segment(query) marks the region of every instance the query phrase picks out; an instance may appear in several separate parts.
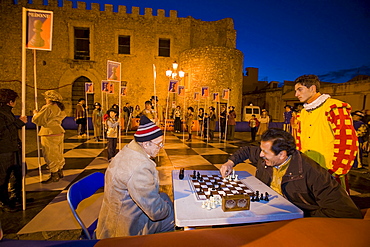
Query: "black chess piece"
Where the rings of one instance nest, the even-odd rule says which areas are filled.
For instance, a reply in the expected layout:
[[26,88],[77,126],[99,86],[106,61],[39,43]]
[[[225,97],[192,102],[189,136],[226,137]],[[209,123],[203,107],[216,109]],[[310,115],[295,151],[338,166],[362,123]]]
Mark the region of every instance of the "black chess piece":
[[264,200],[267,201],[269,201],[268,195],[269,196],[268,192],[265,192],[265,196]]
[[251,196],[251,201],[254,202],[255,200],[255,194],[254,192]]
[[255,201],[259,202],[260,200],[259,195],[259,191],[256,191],[256,194]]
[[196,172],[194,169],[193,173],[193,177],[192,177],[195,181],[196,177],[197,179]]
[[179,174],[179,178],[181,181],[184,177],[184,168],[181,168]]
[[200,181],[202,181],[202,178],[199,172],[197,172],[197,179]]
[[261,192],[260,200],[264,200],[263,192],[262,194]]
[[219,186],[218,182],[214,182],[213,184],[213,188],[216,190],[219,190],[220,186]]

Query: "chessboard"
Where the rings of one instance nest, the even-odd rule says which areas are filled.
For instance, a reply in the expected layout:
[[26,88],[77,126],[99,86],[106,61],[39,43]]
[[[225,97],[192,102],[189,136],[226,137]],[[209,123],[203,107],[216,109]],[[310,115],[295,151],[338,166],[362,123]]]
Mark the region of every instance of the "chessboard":
[[247,195],[254,196],[254,191],[243,182],[240,180],[235,181],[231,179],[224,180],[220,175],[201,175],[199,176],[189,175],[189,179],[192,189],[196,196],[197,200],[204,200],[209,199],[210,196],[220,195],[222,197],[227,196],[249,194]]

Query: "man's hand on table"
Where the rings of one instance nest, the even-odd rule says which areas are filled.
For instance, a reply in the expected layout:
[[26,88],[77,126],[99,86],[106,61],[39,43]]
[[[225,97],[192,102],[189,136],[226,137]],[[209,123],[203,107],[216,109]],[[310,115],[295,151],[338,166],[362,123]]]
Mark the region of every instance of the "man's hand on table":
[[234,165],[234,162],[230,160],[229,160],[221,166],[220,169],[221,176],[224,178],[228,176],[232,173]]

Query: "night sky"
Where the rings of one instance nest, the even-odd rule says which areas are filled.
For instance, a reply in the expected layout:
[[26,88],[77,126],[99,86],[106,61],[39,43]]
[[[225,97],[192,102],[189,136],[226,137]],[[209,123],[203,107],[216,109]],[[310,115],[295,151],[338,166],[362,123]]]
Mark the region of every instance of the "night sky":
[[[364,0],[228,0],[171,0],[80,0],[89,3],[93,2],[127,6],[130,14],[132,5],[142,8],[139,13],[144,14],[144,7],[152,8],[155,16],[157,9],[165,9],[167,17],[170,10],[177,10],[179,18],[189,16],[206,21],[214,21],[226,18],[232,18],[237,32],[237,48],[244,53],[244,68],[249,67],[259,68],[259,80],[270,81],[276,81],[293,80],[303,74],[317,74],[322,81],[333,82],[345,82],[357,75],[370,75],[370,0]],[[113,8],[117,12],[117,5]]]

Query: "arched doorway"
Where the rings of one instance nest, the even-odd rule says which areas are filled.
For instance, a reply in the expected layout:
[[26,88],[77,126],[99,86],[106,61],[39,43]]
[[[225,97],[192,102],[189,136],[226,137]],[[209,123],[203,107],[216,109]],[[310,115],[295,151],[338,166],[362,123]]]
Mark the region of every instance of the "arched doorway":
[[[91,80],[86,77],[82,76],[78,78],[73,82],[72,91],[72,116],[74,116],[77,103],[80,98],[84,98],[84,100],[86,96],[85,93],[85,83],[91,82]],[[87,98],[86,103],[88,107],[88,111],[89,115],[91,114],[93,109],[95,108],[93,107],[94,101],[94,94],[87,94]]]

